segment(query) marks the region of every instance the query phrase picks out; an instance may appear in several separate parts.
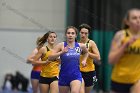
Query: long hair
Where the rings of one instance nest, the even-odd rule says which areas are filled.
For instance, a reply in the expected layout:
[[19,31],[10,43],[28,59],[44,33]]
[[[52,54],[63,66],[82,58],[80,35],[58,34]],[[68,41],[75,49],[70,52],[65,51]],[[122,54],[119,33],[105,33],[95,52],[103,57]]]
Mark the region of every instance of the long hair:
[[39,41],[41,38],[41,36],[39,36],[38,38],[37,36],[36,44],[38,47],[40,42]]
[[38,42],[40,42],[38,44],[39,46],[44,45],[47,41],[48,38],[51,33],[55,33],[56,34],[55,32],[49,31],[47,33],[43,35],[44,36],[40,38]]

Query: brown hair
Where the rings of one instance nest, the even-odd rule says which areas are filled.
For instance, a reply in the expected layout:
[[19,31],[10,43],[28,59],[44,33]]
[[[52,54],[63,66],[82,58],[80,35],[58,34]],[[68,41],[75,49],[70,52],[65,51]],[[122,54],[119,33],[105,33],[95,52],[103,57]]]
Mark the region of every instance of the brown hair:
[[91,27],[87,24],[81,24],[79,27],[79,31],[83,28],[88,29],[89,34],[91,31]]
[[67,30],[71,28],[75,30],[77,36],[78,34],[78,29],[76,27],[72,26],[68,26],[65,31],[65,35],[67,32]]
[[[65,31],[65,35],[66,34],[68,29],[72,29],[71,28],[75,30],[76,34],[77,37],[78,33],[78,29],[76,27],[72,26],[68,26]],[[75,38],[76,43],[77,41],[77,39]]]
[[40,42],[39,41],[41,38],[41,36],[39,36],[38,38],[37,36],[36,44],[38,47]]
[[39,42],[39,46],[42,45],[44,45],[46,43],[48,38],[51,33],[55,33],[56,34],[55,32],[49,31],[47,33],[43,35],[44,36],[40,38],[38,42]]
[[134,11],[137,10],[135,11],[140,11],[140,9],[136,8],[131,8],[133,9],[128,10],[123,19],[122,25],[122,29],[126,29],[130,27],[124,22],[127,20],[129,20],[130,14],[130,12]]

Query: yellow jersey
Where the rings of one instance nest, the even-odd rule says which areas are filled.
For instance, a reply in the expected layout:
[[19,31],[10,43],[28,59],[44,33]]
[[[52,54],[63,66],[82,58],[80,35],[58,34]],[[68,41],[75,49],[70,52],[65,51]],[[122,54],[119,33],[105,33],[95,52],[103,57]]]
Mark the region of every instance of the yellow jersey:
[[[139,37],[136,41],[129,46],[128,47],[125,51],[123,56],[120,59],[118,63],[114,65],[111,78],[113,79],[111,80],[121,83],[126,83],[126,84],[138,82],[136,81],[140,80],[140,39]],[[130,35],[129,30],[126,30],[125,33],[126,34],[123,40],[122,39],[122,43],[123,43],[127,42],[130,38]]]
[[[58,61],[53,61],[46,64],[43,64],[42,67],[41,74],[39,74],[43,77],[49,77],[50,78],[51,77],[58,76],[59,72],[59,66],[60,62]],[[47,46],[46,45],[47,50],[45,55],[42,59],[42,61],[46,61],[48,57],[49,54],[50,56],[51,51],[49,50]]]
[[[80,58],[80,71],[85,72],[95,71],[95,66],[93,60],[94,59],[89,57],[88,56],[87,61],[86,63],[87,63],[86,67],[83,67],[81,63],[83,56],[81,53]],[[88,49],[89,52],[92,52],[91,48],[89,46],[89,41],[91,40],[88,40],[85,44]]]

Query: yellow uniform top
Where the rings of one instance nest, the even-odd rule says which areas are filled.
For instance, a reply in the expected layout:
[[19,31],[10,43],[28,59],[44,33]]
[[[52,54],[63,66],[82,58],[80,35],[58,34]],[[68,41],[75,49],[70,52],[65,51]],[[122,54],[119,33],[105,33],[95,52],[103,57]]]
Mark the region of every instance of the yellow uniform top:
[[[42,66],[41,74],[39,74],[43,77],[49,77],[50,78],[51,77],[58,76],[59,72],[59,61],[54,61],[50,62],[46,64],[42,65]],[[42,61],[46,61],[48,57],[49,54],[50,56],[51,51],[49,51],[51,50],[47,51],[45,55],[42,59]]]
[[[112,80],[120,83],[126,83],[126,84],[130,83],[134,83],[138,81],[139,79],[140,81],[140,38],[138,39],[131,45],[126,49],[123,56],[122,56],[117,64],[115,64],[112,72]],[[124,33],[126,33],[125,37],[122,41],[122,43],[126,42],[129,38],[130,40],[130,34],[128,30],[126,30],[126,32]]]
[[[81,53],[80,58],[80,71],[84,72],[88,72],[93,71],[95,70],[95,66],[93,62],[93,58],[88,57],[87,60],[86,64],[87,63],[86,67],[83,67],[81,63],[83,56]],[[92,52],[91,48],[89,46],[89,41],[90,41],[89,39],[87,43],[85,43],[85,44],[88,49],[89,52]]]

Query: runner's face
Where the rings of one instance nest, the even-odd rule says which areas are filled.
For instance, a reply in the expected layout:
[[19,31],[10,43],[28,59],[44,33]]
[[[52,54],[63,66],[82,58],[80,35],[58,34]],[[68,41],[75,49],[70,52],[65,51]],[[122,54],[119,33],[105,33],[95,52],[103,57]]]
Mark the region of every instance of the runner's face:
[[84,28],[83,27],[80,31],[80,38],[84,40],[88,38],[89,32],[88,34],[88,29]]
[[75,41],[76,35],[76,33],[74,29],[73,28],[69,28],[66,33],[67,40],[70,41]]
[[129,12],[129,17],[127,21],[127,23],[131,29],[135,31],[139,31],[140,29],[140,10],[134,10]]
[[57,37],[55,33],[50,33],[47,40],[49,42],[47,43],[54,44],[56,41],[56,37]]

